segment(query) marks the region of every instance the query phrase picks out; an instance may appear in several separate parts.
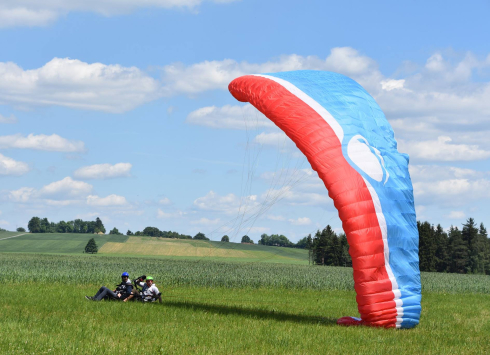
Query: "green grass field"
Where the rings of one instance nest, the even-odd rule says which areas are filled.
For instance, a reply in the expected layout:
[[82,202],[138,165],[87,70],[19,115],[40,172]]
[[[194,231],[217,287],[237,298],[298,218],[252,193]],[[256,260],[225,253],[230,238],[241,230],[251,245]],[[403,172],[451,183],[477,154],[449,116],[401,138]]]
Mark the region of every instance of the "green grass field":
[[[0,252],[71,254],[81,254],[90,238],[95,238],[100,255],[112,255],[116,256],[123,255],[158,257],[199,260],[204,258],[209,259],[229,261],[236,260],[243,262],[266,262],[271,263],[308,264],[308,251],[301,249],[286,248],[236,243],[228,243],[209,241],[185,240],[145,237],[135,237],[87,234],[59,234],[55,233],[37,234],[5,232],[0,232]],[[19,234],[19,237],[12,237]]]
[[[490,347],[490,276],[423,273],[423,311],[420,325],[410,330],[338,327],[335,323],[338,317],[357,314],[351,269],[282,264],[223,262],[208,260],[181,260],[158,258],[121,258],[93,255],[48,255],[0,253],[0,282],[5,286],[0,289],[0,350],[6,354],[78,353],[82,354],[149,353],[176,354],[379,354],[395,353],[408,354],[485,354]],[[164,296],[164,304],[151,304],[86,301],[83,295],[93,295],[101,284],[112,286],[118,281],[120,272],[128,269],[132,277],[151,273]]]
[[[99,248],[108,242],[123,243],[128,239],[127,236],[107,235],[79,234],[67,234],[55,233],[37,234],[13,232],[0,232],[0,252],[43,253],[73,253],[78,254],[83,253],[85,247],[90,238],[94,238]],[[17,235],[21,236],[15,237]]]

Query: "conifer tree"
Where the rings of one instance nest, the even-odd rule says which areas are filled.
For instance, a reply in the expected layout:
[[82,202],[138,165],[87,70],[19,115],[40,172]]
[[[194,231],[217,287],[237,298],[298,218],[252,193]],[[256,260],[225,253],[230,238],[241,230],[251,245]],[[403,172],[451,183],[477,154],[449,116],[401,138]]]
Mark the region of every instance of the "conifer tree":
[[435,255],[435,272],[448,272],[448,239],[447,235],[440,224],[438,224],[435,231],[435,242],[436,246]]
[[98,252],[98,248],[97,246],[94,238],[91,238],[88,242],[85,248],[85,253],[88,253],[93,254]]
[[467,273],[468,271],[467,266],[469,262],[468,249],[466,242],[463,240],[461,231],[456,227],[451,226],[449,233],[450,256],[451,260],[450,265],[450,272],[457,273]]
[[490,239],[488,238],[488,234],[486,228],[485,228],[483,223],[480,224],[479,232],[480,244],[483,251],[482,253],[483,255],[484,274],[490,275]]
[[476,224],[473,218],[469,218],[465,224],[463,224],[462,234],[462,238],[465,243],[468,249],[468,261],[466,267],[469,273],[478,273],[484,270],[482,257],[479,246],[478,229]]

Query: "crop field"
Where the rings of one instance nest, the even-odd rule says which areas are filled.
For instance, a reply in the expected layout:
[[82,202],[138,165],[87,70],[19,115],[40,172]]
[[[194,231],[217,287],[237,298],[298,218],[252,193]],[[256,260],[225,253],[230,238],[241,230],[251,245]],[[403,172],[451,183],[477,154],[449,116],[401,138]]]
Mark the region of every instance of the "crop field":
[[308,264],[308,255],[307,251],[299,249],[272,247],[266,246],[235,243],[227,243],[208,241],[185,240],[145,237],[130,237],[125,243],[113,242],[106,242],[99,251],[102,254],[148,255],[149,256],[171,256],[197,258],[205,258],[232,259],[239,258],[248,261],[261,261],[285,263],[293,263]]
[[[423,309],[421,324],[413,330],[391,330],[361,327],[344,328],[334,324],[338,317],[357,314],[351,269],[288,264],[224,262],[203,258],[196,260],[181,260],[158,258],[111,257],[96,255],[49,255],[0,253],[0,281],[5,286],[0,289],[0,349],[7,354],[77,353],[88,354],[139,353],[144,352],[168,354],[317,354],[375,353],[484,354],[490,347],[490,276],[422,273]],[[121,271],[127,271],[134,277],[144,274],[152,275],[163,294],[163,304],[151,304],[108,302],[91,302],[84,299],[83,295],[93,295],[101,285],[111,286],[118,282]]]
[[12,232],[0,232],[0,252],[19,252],[26,253],[30,252],[39,253],[82,253],[89,239],[94,238],[99,248],[108,242],[118,242],[122,243],[127,240],[127,236],[109,235],[77,234],[42,233],[38,234]]
[[211,241],[185,240],[148,237],[130,237],[119,235],[65,234],[50,233],[40,234],[0,232],[0,252],[72,254],[81,254],[90,238],[95,238],[100,254],[107,255],[131,255],[136,256],[169,257],[199,260],[203,258],[229,261],[238,259],[245,262],[266,262],[271,263],[308,264],[308,251],[301,249],[286,248],[238,243],[228,243]]

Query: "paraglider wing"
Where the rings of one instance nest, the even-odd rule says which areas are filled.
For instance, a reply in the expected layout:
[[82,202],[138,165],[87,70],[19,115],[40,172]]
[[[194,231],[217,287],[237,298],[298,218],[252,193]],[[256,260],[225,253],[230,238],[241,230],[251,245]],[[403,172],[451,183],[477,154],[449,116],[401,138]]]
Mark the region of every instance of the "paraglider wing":
[[323,181],[337,209],[348,239],[354,272],[354,280],[360,318],[346,317],[339,319],[339,324],[410,328],[418,324],[421,310],[421,289],[418,259],[418,233],[413,198],[413,191],[408,169],[408,155],[398,153],[393,131],[377,103],[359,84],[347,77],[337,73],[317,71],[294,71],[260,75],[248,75],[237,78],[230,83],[229,90],[238,101],[250,103],[263,113],[290,137],[307,158],[312,167]]

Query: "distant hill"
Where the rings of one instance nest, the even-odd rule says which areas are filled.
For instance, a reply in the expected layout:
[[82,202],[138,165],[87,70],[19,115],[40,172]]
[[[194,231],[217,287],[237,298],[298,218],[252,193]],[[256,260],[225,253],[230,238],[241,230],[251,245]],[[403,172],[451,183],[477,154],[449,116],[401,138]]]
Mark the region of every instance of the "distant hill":
[[[0,232],[0,252],[51,253],[82,253],[89,239],[94,238],[99,249],[107,242],[125,242],[128,238],[127,236],[107,235],[56,233],[36,233],[36,234],[16,232]],[[14,236],[19,235],[18,238]]]
[[95,238],[99,250],[99,254],[108,255],[147,256],[168,258],[191,259],[208,259],[228,261],[280,263],[299,264],[308,264],[308,250],[260,245],[194,240],[169,239],[163,238],[107,235],[79,234],[58,234],[54,233],[38,234],[29,234],[6,232],[0,232],[0,252],[44,253],[81,254],[90,238]]

